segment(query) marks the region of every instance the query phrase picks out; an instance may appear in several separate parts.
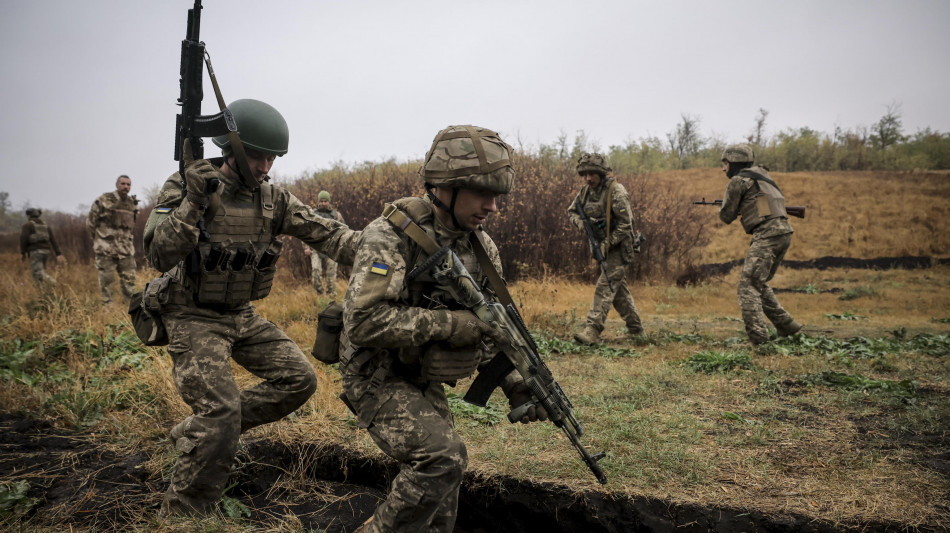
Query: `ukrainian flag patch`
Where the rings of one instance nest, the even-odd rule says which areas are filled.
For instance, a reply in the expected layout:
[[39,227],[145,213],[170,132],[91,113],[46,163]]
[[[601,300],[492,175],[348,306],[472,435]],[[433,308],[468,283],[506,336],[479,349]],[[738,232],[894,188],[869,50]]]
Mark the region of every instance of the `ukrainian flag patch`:
[[172,211],[172,207],[157,207],[159,208],[155,208],[155,212],[159,213],[160,214],[166,214]]
[[387,275],[389,270],[389,266],[385,264],[377,262],[374,262],[370,270],[371,273],[377,274],[385,276]]

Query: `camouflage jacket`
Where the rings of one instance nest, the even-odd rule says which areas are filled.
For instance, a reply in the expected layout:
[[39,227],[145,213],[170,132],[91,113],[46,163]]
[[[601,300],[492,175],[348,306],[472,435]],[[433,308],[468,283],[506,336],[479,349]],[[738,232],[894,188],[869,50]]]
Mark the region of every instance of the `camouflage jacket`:
[[[317,208],[313,208],[316,214],[321,217],[337,221],[337,222],[346,224],[342,216],[338,210],[334,209],[324,210]],[[311,250],[316,253],[320,252],[315,248],[311,247]]]
[[38,217],[34,217],[29,219],[21,228],[20,243],[20,253],[24,255],[36,250],[48,249],[53,251],[56,256],[61,255],[61,253],[52,231],[46,223]]
[[[152,266],[162,272],[167,272],[179,265],[197,247],[199,236],[198,223],[203,214],[193,209],[190,202],[184,200],[183,184],[180,175],[176,172],[167,179],[160,192],[158,201],[147,222],[144,237],[146,254]],[[312,209],[304,204],[288,191],[280,186],[264,183],[272,191],[273,219],[269,225],[270,235],[261,237],[274,240],[277,235],[287,235],[295,237],[317,250],[348,266],[353,260],[355,243],[359,233],[340,223],[316,215]],[[245,187],[240,180],[220,174],[218,178],[222,180],[221,207],[212,222],[208,224],[209,231],[215,232],[215,223],[224,219],[229,205],[240,207],[257,206],[260,221],[265,216],[260,212],[261,198],[261,187],[252,191]],[[212,235],[212,240],[221,241],[221,237]]]
[[[749,173],[744,170],[730,178],[725,192],[722,206],[719,212],[720,219],[728,225],[743,213],[752,213],[757,209],[756,198],[761,195],[757,181],[749,176]],[[746,228],[747,232],[760,239],[793,233],[793,229],[786,215],[767,219],[751,228]],[[767,171],[763,167],[752,166],[748,170],[771,179]]]
[[[631,262],[634,258],[633,227],[629,196],[624,186],[612,178],[605,178],[596,188],[583,187],[568,208],[568,216],[573,225],[583,232],[583,220],[576,210],[578,204],[582,205],[584,210],[591,222],[595,233],[600,240],[609,239],[608,252],[615,251],[621,252],[624,262]],[[610,212],[608,218],[607,193],[612,187],[612,192],[610,200]]]
[[137,205],[138,201],[134,195],[127,195],[124,199],[115,191],[102,194],[95,200],[87,217],[86,225],[93,238],[93,250],[95,254],[112,254],[124,256],[134,256],[133,230],[138,209]]

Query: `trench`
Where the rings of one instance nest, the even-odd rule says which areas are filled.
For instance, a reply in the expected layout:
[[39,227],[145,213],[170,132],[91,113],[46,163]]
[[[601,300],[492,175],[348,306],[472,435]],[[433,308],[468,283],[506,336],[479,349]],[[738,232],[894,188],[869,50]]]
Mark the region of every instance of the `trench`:
[[[796,514],[769,514],[755,510],[676,503],[667,500],[590,491],[576,492],[561,484],[534,483],[502,476],[483,477],[467,471],[462,484],[455,533],[537,533],[615,533],[676,531],[683,532],[723,532],[746,531],[779,532],[857,531],[870,532],[903,529],[900,523],[866,522],[850,527]],[[369,516],[386,493],[390,482],[397,472],[397,464],[387,459],[376,459],[358,456],[343,447],[294,444],[292,448],[280,443],[257,442],[247,446],[247,453],[259,458],[244,474],[235,489],[242,499],[254,502],[256,509],[263,494],[275,495],[270,489],[286,472],[303,472],[309,482],[315,484],[345,485],[357,499],[321,508],[329,514],[335,514],[334,522],[305,508],[294,510],[304,526],[329,533],[351,532]]]

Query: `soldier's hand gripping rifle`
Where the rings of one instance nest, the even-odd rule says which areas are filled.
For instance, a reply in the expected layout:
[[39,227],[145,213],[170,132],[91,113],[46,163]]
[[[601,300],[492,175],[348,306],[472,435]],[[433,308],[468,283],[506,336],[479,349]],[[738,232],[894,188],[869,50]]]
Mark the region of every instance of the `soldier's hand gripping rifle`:
[[[791,216],[793,216],[804,219],[805,217],[806,206],[785,206],[786,213]],[[691,204],[700,205],[711,205],[722,206],[723,200],[720,199],[711,201],[706,201],[704,197],[701,201],[695,201]]]
[[592,249],[594,258],[600,266],[608,283],[610,291],[613,292],[614,288],[610,279],[605,258],[600,248],[600,241],[597,239],[593,229],[592,222],[584,210],[580,202],[575,202],[575,209],[581,218],[586,233]]
[[513,369],[518,371],[531,393],[532,401],[516,407],[507,416],[512,423],[519,421],[533,405],[542,406],[553,423],[563,431],[600,483],[606,484],[607,479],[598,462],[606,453],[590,454],[579,438],[583,433],[583,429],[573,414],[573,406],[565,393],[539,355],[537,346],[519,314],[513,305],[504,306],[500,303],[487,301],[476,283],[455,253],[447,247],[443,247],[407,276],[409,280],[427,270],[443,290],[485,322],[494,326],[499,333],[500,340],[494,344],[500,352],[481,369],[464,397],[467,402],[484,407],[492,392]]

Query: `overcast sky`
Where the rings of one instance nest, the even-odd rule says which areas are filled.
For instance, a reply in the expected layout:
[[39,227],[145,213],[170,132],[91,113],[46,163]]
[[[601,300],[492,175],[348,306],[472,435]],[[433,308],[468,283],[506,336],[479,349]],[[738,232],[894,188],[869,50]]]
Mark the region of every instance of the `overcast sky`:
[[[204,0],[201,30],[226,100],[256,97],[280,109],[291,129],[290,154],[277,160],[273,174],[283,180],[338,163],[422,158],[436,132],[447,125],[471,123],[499,131],[509,143],[533,147],[582,130],[602,148],[649,136],[663,137],[687,114],[699,118],[702,134],[737,142],[750,132],[759,107],[769,111],[766,133],[807,126],[823,132],[871,125],[894,103],[899,104],[907,134],[926,127],[950,132],[950,5],[949,1],[799,0],[792,2],[745,1],[525,0],[413,1]],[[117,175],[130,174],[135,194],[158,185],[176,168],[173,151],[180,50],[191,0],[0,0],[0,73],[3,111],[0,126],[1,186],[16,208],[29,204],[76,213],[104,191],[113,190]],[[214,96],[206,78],[203,113],[215,112]],[[219,153],[209,142],[208,156]]]

